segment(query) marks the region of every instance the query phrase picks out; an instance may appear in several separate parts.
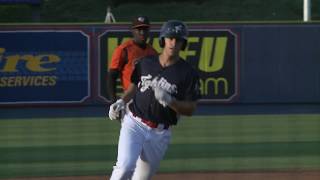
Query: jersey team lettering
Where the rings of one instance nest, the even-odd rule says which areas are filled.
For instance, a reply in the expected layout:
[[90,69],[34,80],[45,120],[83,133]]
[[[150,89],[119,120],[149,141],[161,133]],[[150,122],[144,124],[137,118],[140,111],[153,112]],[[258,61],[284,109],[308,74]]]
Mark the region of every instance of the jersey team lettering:
[[149,87],[153,88],[156,87],[160,87],[165,90],[171,94],[177,93],[177,86],[174,84],[169,83],[164,77],[162,77],[159,79],[160,78],[156,76],[156,77],[152,79],[152,75],[149,74],[145,76],[141,76],[141,81],[138,85],[140,88],[140,92],[145,92]]

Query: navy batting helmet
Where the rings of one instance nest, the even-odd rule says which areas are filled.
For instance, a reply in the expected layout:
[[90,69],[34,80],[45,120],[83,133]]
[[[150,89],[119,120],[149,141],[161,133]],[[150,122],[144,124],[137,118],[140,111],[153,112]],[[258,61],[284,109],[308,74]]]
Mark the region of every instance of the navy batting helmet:
[[164,39],[165,37],[170,38],[174,38],[181,39],[185,42],[183,42],[182,50],[184,50],[186,48],[187,42],[188,31],[187,27],[182,21],[176,20],[170,20],[164,24],[163,25],[160,31],[159,43],[162,48],[164,47]]

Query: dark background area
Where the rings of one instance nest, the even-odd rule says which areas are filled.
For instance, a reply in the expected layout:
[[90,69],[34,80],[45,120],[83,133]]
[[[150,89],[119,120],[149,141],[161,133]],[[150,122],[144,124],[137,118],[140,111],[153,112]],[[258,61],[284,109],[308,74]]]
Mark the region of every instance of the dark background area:
[[[96,22],[94,23],[104,22],[106,14],[107,7],[110,6],[117,22],[127,22],[131,20],[133,16],[141,14],[149,16],[151,20],[155,22],[165,21],[173,18],[185,21],[275,21],[301,21],[303,17],[303,0],[243,0],[239,1],[229,0],[199,0],[195,1],[187,0],[163,0],[159,1],[153,0],[76,0],[42,0],[40,5],[16,4],[0,3],[0,23],[48,23],[57,22],[62,23],[66,22],[70,23],[83,22]],[[320,20],[320,15],[319,6],[320,0],[312,0],[312,20]]]

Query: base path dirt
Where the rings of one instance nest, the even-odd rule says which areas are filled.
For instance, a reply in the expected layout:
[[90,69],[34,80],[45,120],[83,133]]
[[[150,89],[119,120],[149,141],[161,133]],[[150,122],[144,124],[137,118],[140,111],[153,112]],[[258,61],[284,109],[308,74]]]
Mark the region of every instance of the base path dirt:
[[[156,175],[152,180],[320,180],[320,171],[296,171],[294,172],[223,172],[201,173],[180,173],[160,174]],[[72,177],[47,177],[27,178],[23,178],[5,179],[8,180],[108,180],[108,177],[100,176],[74,176]]]

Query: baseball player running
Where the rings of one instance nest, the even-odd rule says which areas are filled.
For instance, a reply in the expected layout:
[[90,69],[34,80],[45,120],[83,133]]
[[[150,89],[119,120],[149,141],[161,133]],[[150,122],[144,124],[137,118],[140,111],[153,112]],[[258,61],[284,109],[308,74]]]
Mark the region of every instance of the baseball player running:
[[131,83],[128,89],[120,99],[110,106],[109,113],[109,118],[112,120],[121,119],[122,112],[126,111],[121,123],[121,127],[118,148],[118,157],[111,176],[111,180],[125,180],[129,179],[140,180],[149,180],[155,174],[166,151],[171,138],[171,126],[176,125],[180,115],[184,115],[191,116],[196,107],[197,101],[200,97],[199,82],[198,74],[189,64],[179,57],[179,51],[184,49],[187,44],[187,27],[183,22],[176,20],[170,20],[163,25],[161,29],[159,40],[160,45],[163,49],[161,55],[149,56],[140,59],[136,65],[131,77]]

